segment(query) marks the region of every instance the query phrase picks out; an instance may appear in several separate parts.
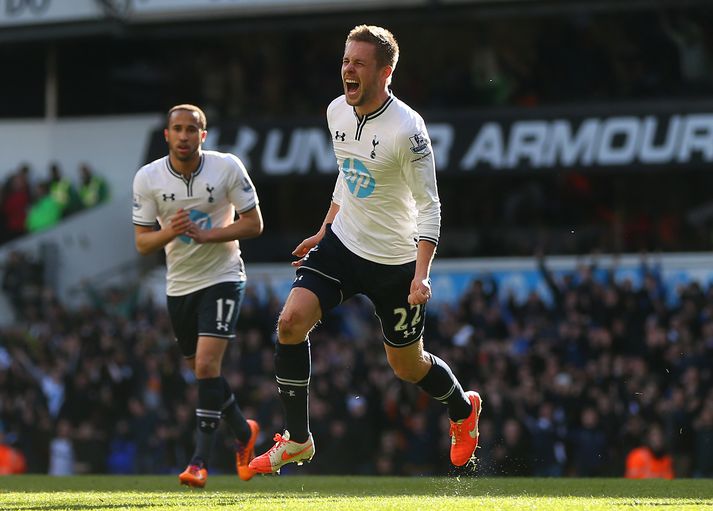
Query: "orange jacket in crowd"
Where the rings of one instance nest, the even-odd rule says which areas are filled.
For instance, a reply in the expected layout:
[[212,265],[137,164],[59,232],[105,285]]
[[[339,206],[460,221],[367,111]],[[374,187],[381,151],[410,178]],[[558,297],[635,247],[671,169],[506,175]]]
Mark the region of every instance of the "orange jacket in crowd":
[[26,471],[26,462],[24,457],[21,452],[5,444],[0,444],[0,475],[21,474]]
[[625,477],[633,479],[642,479],[655,478],[674,479],[673,462],[671,455],[665,455],[659,458],[655,457],[649,447],[640,447],[632,450],[628,455],[626,461],[626,470]]

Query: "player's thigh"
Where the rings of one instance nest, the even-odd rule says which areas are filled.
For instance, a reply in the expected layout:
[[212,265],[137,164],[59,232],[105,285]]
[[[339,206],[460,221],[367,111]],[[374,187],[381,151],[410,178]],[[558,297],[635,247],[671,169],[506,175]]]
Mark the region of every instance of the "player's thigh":
[[187,359],[192,366],[196,351],[198,335],[198,310],[201,291],[200,291],[181,296],[167,296],[167,307],[175,338],[183,357]]
[[374,304],[375,312],[381,323],[385,344],[394,347],[404,347],[419,341],[423,335],[425,323],[426,304],[412,305],[408,303],[408,297],[416,263],[406,263],[408,264],[390,266],[379,265],[372,271],[371,284],[366,294]]
[[[322,311],[319,297],[314,289],[320,289],[319,284],[311,287],[293,287],[286,300],[278,320],[278,334],[279,342],[286,344],[296,344],[302,342],[310,331],[322,317]],[[315,277],[316,284],[320,283],[318,278]],[[312,276],[306,280],[311,280]]]
[[328,225],[324,237],[303,259],[292,285],[292,289],[303,288],[312,291],[317,297],[322,314],[333,308],[357,292],[356,289],[352,264],[353,255],[340,241]]
[[245,290],[245,282],[223,282],[211,286],[205,289],[201,296],[197,311],[198,315],[198,336],[230,340],[235,339],[237,321]]

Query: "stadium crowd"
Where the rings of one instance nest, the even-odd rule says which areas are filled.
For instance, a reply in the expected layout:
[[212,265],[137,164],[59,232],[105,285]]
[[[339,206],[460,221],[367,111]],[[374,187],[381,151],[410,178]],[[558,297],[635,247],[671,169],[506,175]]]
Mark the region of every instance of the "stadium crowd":
[[52,227],[65,218],[81,210],[93,207],[109,199],[109,191],[107,182],[103,177],[94,173],[90,166],[84,162],[78,169],[79,179],[76,184],[64,175],[58,163],[54,162],[49,165],[48,179],[36,181],[28,164],[21,164],[16,171],[8,173],[4,183],[0,188],[0,244],[14,239],[28,233],[38,232]]
[[[554,297],[550,304],[534,292],[521,304],[512,297],[501,298],[494,281],[486,275],[476,277],[458,302],[429,308],[426,341],[431,351],[452,361],[454,370],[466,388],[478,389],[484,397],[477,465],[456,470],[448,464],[448,425],[439,406],[414,387],[397,381],[384,359],[380,328],[366,302],[355,299],[334,310],[312,334],[311,426],[318,451],[311,465],[286,468],[283,473],[426,475],[441,474],[508,476],[624,476],[627,453],[644,445],[651,427],[664,432],[663,445],[651,446],[655,457],[670,456],[676,477],[713,477],[713,289],[693,283],[674,291],[662,287],[659,268],[642,262],[643,284],[639,289],[585,266],[559,280],[554,278],[540,258],[540,266]],[[196,391],[174,342],[164,306],[141,297],[138,287],[100,291],[87,287],[87,305],[70,311],[42,281],[42,263],[17,253],[5,263],[3,289],[18,314],[17,326],[0,328],[0,441],[23,455],[27,472],[56,474],[91,473],[179,473],[192,453]],[[256,418],[263,428],[258,453],[270,446],[272,433],[282,429],[282,412],[275,388],[273,364],[274,331],[280,300],[273,294],[260,298],[250,284],[238,325],[239,335],[225,357],[226,373],[247,416]],[[234,472],[234,460],[228,434],[220,437],[210,471]]]

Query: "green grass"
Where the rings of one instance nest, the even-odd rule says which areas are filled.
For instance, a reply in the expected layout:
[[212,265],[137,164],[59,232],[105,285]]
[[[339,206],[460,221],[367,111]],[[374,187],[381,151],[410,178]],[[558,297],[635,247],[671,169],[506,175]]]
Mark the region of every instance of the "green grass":
[[420,510],[478,510],[540,510],[547,511],[570,510],[713,510],[713,480],[633,481],[621,479],[565,479],[457,478],[325,477],[309,476],[257,477],[246,484],[233,476],[211,476],[204,491],[178,486],[176,476],[99,476],[57,477],[24,475],[0,477],[0,507],[3,511],[20,510],[35,511],[80,510],[93,511],[144,510],[159,509],[196,511],[207,510],[332,511],[377,510],[413,511]]

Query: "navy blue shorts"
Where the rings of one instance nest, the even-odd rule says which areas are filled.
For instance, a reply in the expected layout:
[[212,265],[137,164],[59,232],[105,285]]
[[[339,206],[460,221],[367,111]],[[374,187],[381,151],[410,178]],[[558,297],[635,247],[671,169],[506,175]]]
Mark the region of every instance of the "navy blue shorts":
[[219,283],[183,296],[167,296],[167,304],[170,318],[174,333],[184,358],[191,358],[195,356],[198,337],[203,336],[222,338],[229,340],[235,338],[237,320],[245,289],[245,281]]
[[415,271],[415,261],[399,265],[385,265],[366,260],[358,256],[345,247],[328,225],[325,235],[318,245],[309,252],[302,264],[297,270],[297,275],[291,287],[309,288],[318,297],[323,314],[356,294],[363,294],[369,298],[374,305],[376,315],[380,321],[386,344],[396,347],[407,346],[419,340],[423,334],[425,323],[425,304],[411,305],[407,301]]

